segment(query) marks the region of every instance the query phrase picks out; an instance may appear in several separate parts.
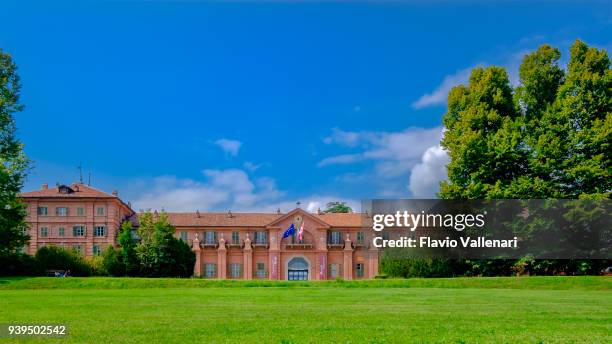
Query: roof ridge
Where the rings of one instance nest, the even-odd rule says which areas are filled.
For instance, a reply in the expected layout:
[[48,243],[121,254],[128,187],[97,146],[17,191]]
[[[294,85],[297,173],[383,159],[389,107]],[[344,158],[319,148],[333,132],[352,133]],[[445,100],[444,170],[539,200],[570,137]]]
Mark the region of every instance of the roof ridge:
[[[100,192],[112,197],[118,198],[118,196],[113,194],[89,185],[82,183],[72,183],[71,186],[85,187],[94,191]],[[77,192],[81,192],[79,189]]]

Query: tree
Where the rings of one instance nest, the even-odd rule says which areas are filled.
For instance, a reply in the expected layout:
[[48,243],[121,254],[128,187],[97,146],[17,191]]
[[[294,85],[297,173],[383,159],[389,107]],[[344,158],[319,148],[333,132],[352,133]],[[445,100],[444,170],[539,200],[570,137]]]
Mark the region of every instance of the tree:
[[605,50],[593,48],[578,40],[572,45],[569,65],[566,74],[558,65],[560,52],[546,44],[525,57],[520,67],[520,84],[515,90],[510,86],[506,71],[499,67],[477,68],[473,70],[467,86],[460,85],[449,91],[448,110],[443,119],[446,130],[441,144],[449,152],[450,162],[447,167],[448,181],[441,183],[439,196],[446,199],[561,198],[609,198],[612,187],[612,157],[610,144],[612,140],[612,75],[609,58]]
[[324,213],[352,213],[352,208],[347,205],[346,202],[335,201],[333,202],[328,202],[324,211]]
[[120,233],[118,237],[118,241],[120,246],[119,259],[124,268],[123,275],[133,276],[137,275],[139,271],[139,264],[138,259],[136,253],[136,243],[132,236],[132,224],[130,221],[126,221],[122,224]]
[[571,46],[567,75],[564,83],[559,87],[556,98],[550,107],[544,112],[534,133],[535,141],[533,148],[532,165],[537,175],[551,184],[551,195],[558,198],[610,198],[612,187],[612,155],[611,151],[612,131],[612,72],[608,55],[605,50],[590,47],[578,40]]
[[117,248],[109,246],[103,255],[103,266],[107,273],[113,276],[137,276],[139,273],[139,264],[136,252],[136,243],[132,237],[132,223],[129,221],[123,221],[118,237],[119,247]]
[[513,94],[506,71],[499,66],[473,69],[468,86],[459,85],[450,91],[448,99],[448,111],[444,116],[443,121],[446,128],[441,144],[449,153],[451,162],[447,165],[448,181],[441,183],[440,198],[456,199],[507,198],[524,197],[521,177],[525,175],[526,169],[527,154],[522,146],[519,115],[514,105]]
[[[510,87],[506,72],[499,67],[475,68],[467,86],[460,85],[449,91],[448,110],[443,119],[446,130],[441,144],[449,152],[450,162],[447,167],[448,181],[441,183],[440,197],[446,199],[504,199],[513,198],[536,199],[550,198],[567,199],[610,199],[612,189],[612,74],[608,53],[603,49],[591,48],[578,39],[570,49],[570,60],[566,72],[559,65],[560,51],[544,44],[536,51],[525,56],[520,68],[520,85],[514,89]],[[545,271],[580,268],[583,273],[597,264],[589,261],[553,260],[541,261],[533,260],[534,264],[547,267]],[[473,261],[479,265],[497,268],[499,264],[492,261]],[[582,213],[585,209],[577,208],[573,213]]]
[[16,127],[13,115],[23,110],[23,106],[19,101],[21,87],[16,65],[9,55],[0,50],[0,255],[8,255],[15,254],[29,241],[29,237],[26,233],[27,227],[26,218],[26,207],[19,197],[19,193],[24,181],[30,163],[23,151],[23,146],[15,136]]
[[170,223],[166,213],[157,213],[145,212],[139,216],[140,227],[138,231],[141,241],[136,248],[136,255],[140,263],[141,272],[144,276],[153,277],[173,276],[176,277],[187,277],[192,275],[195,262],[195,255],[191,250],[187,244],[174,237],[175,229]]

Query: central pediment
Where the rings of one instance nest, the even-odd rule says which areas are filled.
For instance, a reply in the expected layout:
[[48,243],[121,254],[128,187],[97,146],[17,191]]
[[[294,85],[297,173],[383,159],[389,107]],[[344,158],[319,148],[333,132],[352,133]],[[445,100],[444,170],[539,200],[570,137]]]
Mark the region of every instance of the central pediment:
[[283,223],[287,223],[300,222],[303,220],[308,220],[317,223],[322,228],[327,229],[331,227],[330,225],[319,218],[304,210],[300,208],[297,208],[280,217],[267,225],[265,226],[268,228],[281,228]]

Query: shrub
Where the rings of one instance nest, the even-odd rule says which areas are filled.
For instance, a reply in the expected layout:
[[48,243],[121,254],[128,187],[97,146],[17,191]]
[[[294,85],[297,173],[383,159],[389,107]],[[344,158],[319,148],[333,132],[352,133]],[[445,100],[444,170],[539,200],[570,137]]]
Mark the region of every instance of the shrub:
[[91,268],[92,274],[92,275],[99,276],[106,276],[109,274],[108,273],[105,266],[104,265],[104,260],[102,256],[97,255],[95,256],[89,257],[85,259],[85,260],[87,264]]
[[110,245],[106,250],[103,255],[103,264],[104,268],[109,275],[114,276],[126,276],[126,266],[123,261],[121,253],[121,250],[115,248]]
[[173,265],[169,267],[168,276],[189,277],[193,275],[196,258],[195,253],[191,249],[187,243],[182,240],[172,237],[169,243],[168,252],[169,255],[174,258]]
[[92,268],[81,254],[74,250],[67,250],[63,248],[54,246],[45,246],[38,250],[35,256],[37,262],[40,268],[43,272],[46,270],[70,270],[70,274],[74,276],[90,276],[94,270]]
[[414,258],[405,256],[402,252],[390,250],[384,253],[380,263],[380,272],[391,277],[401,277],[405,278],[416,277],[447,277],[460,276],[464,275],[466,271],[466,267],[463,261],[437,258],[433,259],[429,258]]
[[0,254],[0,276],[31,276],[43,274],[36,260],[32,256],[25,254],[19,253],[4,255],[6,254]]

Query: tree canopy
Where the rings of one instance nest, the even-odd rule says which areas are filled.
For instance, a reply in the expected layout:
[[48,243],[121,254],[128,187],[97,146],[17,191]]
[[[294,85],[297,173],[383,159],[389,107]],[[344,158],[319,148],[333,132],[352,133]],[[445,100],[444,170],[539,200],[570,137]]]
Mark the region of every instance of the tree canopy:
[[21,87],[16,65],[10,55],[0,50],[0,255],[14,254],[26,244],[30,237],[26,234],[27,224],[25,220],[26,212],[26,207],[19,197],[19,193],[23,184],[30,163],[23,151],[23,145],[15,136],[16,127],[14,118],[14,114],[23,110],[23,106],[20,102],[20,91]]
[[347,202],[335,201],[333,202],[328,202],[324,211],[326,213],[350,213],[352,212],[352,208],[345,203]]
[[473,69],[468,85],[460,85],[450,90],[448,98],[448,110],[443,119],[446,130],[441,143],[451,157],[447,167],[448,181],[441,182],[440,197],[450,199],[549,198],[609,198],[612,187],[612,156],[610,144],[612,137],[612,72],[606,50],[590,47],[578,39],[571,48],[567,70],[563,70],[559,64],[561,54],[558,49],[545,45],[525,56],[520,67],[520,84],[513,88],[505,69],[493,66]]

